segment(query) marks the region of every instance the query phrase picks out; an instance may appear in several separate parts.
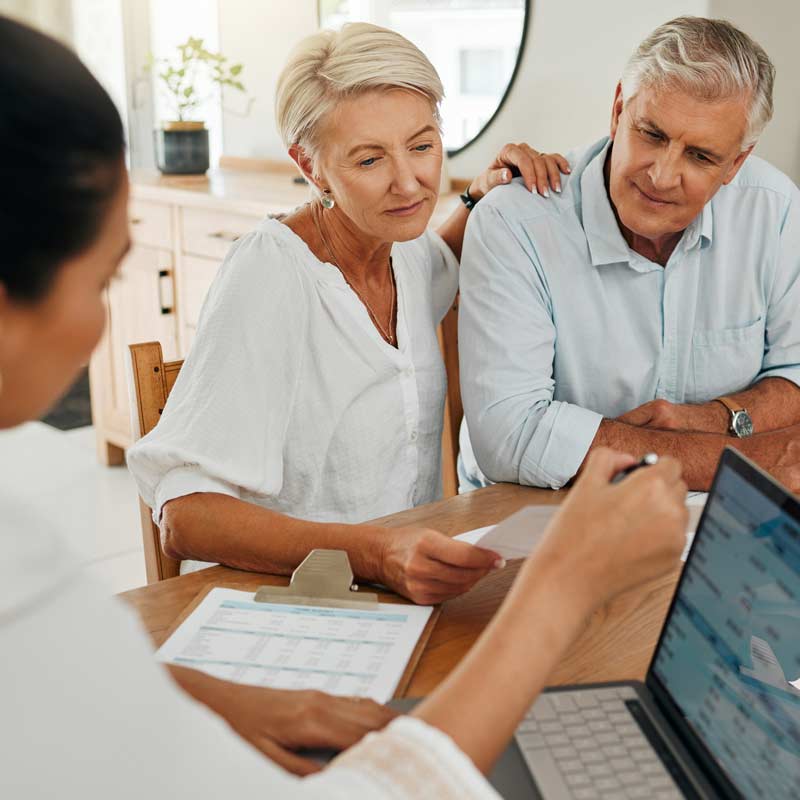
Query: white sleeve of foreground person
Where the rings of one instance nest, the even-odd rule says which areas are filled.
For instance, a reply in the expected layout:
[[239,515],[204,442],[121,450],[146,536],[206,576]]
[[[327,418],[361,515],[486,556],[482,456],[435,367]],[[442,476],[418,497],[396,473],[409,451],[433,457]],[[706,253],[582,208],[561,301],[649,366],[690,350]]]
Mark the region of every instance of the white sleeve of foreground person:
[[0,585],[0,797],[20,799],[62,797],[140,799],[148,796],[199,799],[224,797],[390,799],[497,798],[470,760],[447,737],[418,719],[399,718],[383,732],[371,735],[319,774],[302,780],[285,772],[232,733],[220,718],[182,693],[153,658],[151,646],[134,613],[93,581],[28,509],[15,509],[2,501]]

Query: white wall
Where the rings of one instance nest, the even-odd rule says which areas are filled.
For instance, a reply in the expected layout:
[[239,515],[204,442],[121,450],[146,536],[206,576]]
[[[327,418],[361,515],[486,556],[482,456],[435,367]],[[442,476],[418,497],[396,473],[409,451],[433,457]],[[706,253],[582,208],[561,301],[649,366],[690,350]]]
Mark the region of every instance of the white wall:
[[[681,13],[725,17],[741,27],[763,45],[777,66],[776,115],[757,150],[800,183],[800,105],[797,101],[796,79],[800,74],[800,3],[795,0],[764,0],[756,5],[750,0],[661,0],[655,3],[638,0],[533,0],[526,49],[515,85],[501,112],[481,139],[449,162],[451,177],[469,177],[485,167],[499,147],[507,141],[526,140],[540,149],[566,151],[602,136],[607,130],[614,88],[622,67],[638,42],[659,24]],[[286,158],[275,129],[272,109],[274,82],[293,43],[317,29],[317,0],[296,0],[293,4],[272,0],[255,3],[244,0],[222,0],[220,4],[220,44],[224,53],[245,64],[245,84],[258,97],[249,118],[239,118],[228,112],[224,114],[225,154],[278,159]]]
[[707,0],[661,0],[657,3],[638,0],[611,0],[607,3],[588,0],[533,0],[526,45],[517,79],[500,113],[483,136],[449,163],[452,177],[468,177],[485,168],[501,145],[509,141],[525,140],[538,149],[564,152],[576,146],[589,143],[607,133],[614,90],[622,68],[639,41],[660,23],[685,13],[702,15],[706,13]]
[[750,0],[710,0],[709,16],[725,18],[737,25],[762,45],[775,65],[777,72],[774,94],[775,115],[764,132],[755,152],[768,160],[800,184],[800,103],[798,99],[798,82],[800,75],[800,3],[795,0],[764,0],[760,3],[754,3]]
[[224,147],[226,155],[288,160],[276,130],[273,112],[274,90],[277,77],[294,44],[317,29],[317,0],[259,0],[220,0],[219,39],[221,52],[233,61],[244,63],[242,80],[254,101],[249,116],[241,116],[229,109],[241,106],[241,99],[226,93],[225,105],[228,110],[223,111]]
[[72,27],[71,0],[0,0],[0,14],[7,15],[38,29],[68,44],[72,42]]

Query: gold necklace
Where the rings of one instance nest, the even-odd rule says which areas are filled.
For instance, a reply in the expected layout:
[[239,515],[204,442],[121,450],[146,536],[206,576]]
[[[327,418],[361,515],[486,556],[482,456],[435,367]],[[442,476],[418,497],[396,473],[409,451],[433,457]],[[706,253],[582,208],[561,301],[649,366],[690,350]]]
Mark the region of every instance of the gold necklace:
[[322,230],[320,223],[312,205],[311,214],[320,237],[333,263],[339,270],[348,285],[360,300],[366,309],[373,323],[378,329],[385,341],[392,346],[397,347],[396,335],[392,331],[395,318],[396,292],[391,255],[389,261],[390,292],[391,290],[390,312],[387,331],[380,322],[376,314],[366,299],[356,287],[348,279],[346,274],[339,264]]

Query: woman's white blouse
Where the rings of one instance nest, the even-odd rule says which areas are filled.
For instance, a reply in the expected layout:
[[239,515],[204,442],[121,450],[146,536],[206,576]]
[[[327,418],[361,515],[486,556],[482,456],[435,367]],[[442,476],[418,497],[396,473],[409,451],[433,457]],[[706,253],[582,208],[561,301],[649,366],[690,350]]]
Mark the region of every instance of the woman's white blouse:
[[453,301],[457,290],[457,262],[442,238],[430,231],[413,241],[393,245],[392,255],[397,291],[397,349],[381,338],[360,300],[334,265],[320,262],[292,230],[276,220],[266,220],[232,247],[204,303],[197,335],[157,427],[128,451],[128,464],[157,521],[165,502],[193,492],[221,492],[296,517],[316,521],[358,522],[431,501],[440,496],[441,432],[447,380],[435,329]]
[[0,552],[0,710],[0,797],[36,800],[63,797],[91,800],[138,800],[151,796],[200,800],[226,797],[337,800],[462,800],[499,797],[465,756],[445,734],[416,719],[401,716],[382,732],[369,736],[319,774],[301,780],[285,772],[236,736],[222,720],[178,690],[153,657],[150,644],[133,611],[105,591],[65,547],[33,505],[22,506],[0,489]]

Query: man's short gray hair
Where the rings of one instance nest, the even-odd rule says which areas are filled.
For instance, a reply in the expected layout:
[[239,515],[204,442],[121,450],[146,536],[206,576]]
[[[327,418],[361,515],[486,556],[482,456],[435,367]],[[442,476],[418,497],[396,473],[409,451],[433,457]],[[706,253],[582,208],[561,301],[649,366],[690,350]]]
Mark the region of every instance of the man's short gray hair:
[[644,86],[657,89],[676,88],[694,97],[715,101],[745,95],[749,98],[748,122],[743,142],[743,150],[755,143],[774,112],[772,97],[775,69],[762,47],[732,24],[724,20],[682,16],[660,26],[641,43],[625,67],[621,81],[623,99],[628,102]]

